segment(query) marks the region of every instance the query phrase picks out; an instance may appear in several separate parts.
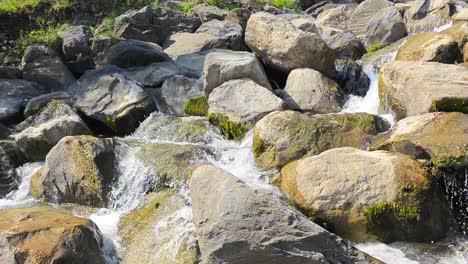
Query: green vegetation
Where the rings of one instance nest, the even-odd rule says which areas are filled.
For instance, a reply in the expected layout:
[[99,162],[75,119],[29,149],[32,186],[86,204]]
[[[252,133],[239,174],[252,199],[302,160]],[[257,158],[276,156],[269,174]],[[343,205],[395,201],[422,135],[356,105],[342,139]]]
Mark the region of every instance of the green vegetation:
[[208,117],[208,121],[212,124],[219,127],[220,128],[223,135],[228,139],[242,140],[248,130],[243,123],[233,122],[229,120],[229,118],[221,114],[209,114]]
[[239,4],[233,3],[226,3],[226,1],[222,0],[207,0],[207,4],[219,7],[219,8],[229,10],[240,7]]
[[206,97],[204,96],[200,96],[202,97],[192,98],[185,103],[184,108],[184,112],[189,115],[198,116],[204,116],[207,114],[208,110],[208,101]]
[[194,9],[193,11],[194,4],[190,2],[184,2],[180,8],[179,7],[179,11],[189,14],[194,14]]
[[369,53],[375,52],[383,48],[384,48],[384,46],[380,44],[376,45],[369,49],[368,52]]
[[431,107],[431,112],[457,112],[468,113],[468,99],[464,98],[441,98],[441,99],[433,101]]
[[46,3],[49,1],[45,0],[1,0],[0,3],[0,14],[16,12],[33,8],[37,6],[42,3]]
[[296,0],[272,0],[273,7],[274,6],[278,8],[283,8],[294,9],[296,8],[298,4]]

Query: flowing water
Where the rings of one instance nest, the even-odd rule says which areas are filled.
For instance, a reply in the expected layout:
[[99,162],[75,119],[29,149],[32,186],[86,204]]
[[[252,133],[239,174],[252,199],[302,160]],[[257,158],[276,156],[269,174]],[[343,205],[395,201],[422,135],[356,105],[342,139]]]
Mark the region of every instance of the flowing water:
[[[171,133],[159,133],[160,137],[149,136],[144,128],[149,119],[141,124],[142,128],[133,135],[122,139],[116,138],[116,166],[115,171],[116,179],[109,197],[109,208],[99,208],[91,210],[87,213],[76,211],[76,215],[88,217],[97,224],[104,236],[104,246],[103,250],[108,263],[119,263],[118,252],[123,250],[119,240],[118,231],[118,224],[121,216],[135,208],[151,187],[151,179],[157,178],[153,171],[144,166],[136,157],[140,145],[145,142],[156,143],[191,144],[186,142],[174,142]],[[445,241],[432,244],[396,243],[388,245],[381,243],[366,243],[357,245],[358,248],[388,263],[468,263],[468,243],[466,239],[461,237],[455,237]],[[226,170],[255,188],[265,188],[275,190],[276,195],[282,195],[277,188],[267,183],[269,179],[277,171],[261,171],[256,168],[252,151],[252,131],[250,131],[242,142],[224,140],[215,133],[208,134],[207,144],[213,151],[215,155],[207,155],[204,159]],[[184,243],[191,245],[196,244],[195,228],[192,222],[192,214],[190,197],[187,184],[182,184],[174,187],[185,204],[173,214],[168,216],[157,223],[154,227],[154,233],[149,235],[159,236],[165,234],[171,234],[164,247],[155,249],[154,254],[155,258],[162,253],[176,257],[176,250]],[[342,112],[349,113],[364,112],[380,115],[393,125],[394,119],[391,113],[379,113],[379,104],[377,80],[379,67],[384,63],[394,59],[396,52],[382,56],[376,64],[364,65],[364,70],[371,80],[369,91],[364,97],[350,96],[344,107]],[[29,163],[17,169],[20,181],[19,189],[12,192],[5,198],[0,200],[0,208],[23,207],[34,205],[39,202],[30,197],[29,181],[31,177],[44,163]],[[441,31],[451,25],[445,25],[434,31]],[[447,183],[447,187],[454,186]],[[465,191],[467,186],[465,182]]]

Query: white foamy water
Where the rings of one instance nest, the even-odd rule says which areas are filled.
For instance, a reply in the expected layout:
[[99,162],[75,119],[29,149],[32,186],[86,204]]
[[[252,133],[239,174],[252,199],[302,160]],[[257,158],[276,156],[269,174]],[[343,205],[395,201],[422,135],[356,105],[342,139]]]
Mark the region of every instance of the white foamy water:
[[33,174],[43,166],[44,162],[36,162],[34,163],[28,163],[16,169],[16,173],[18,176],[18,183],[19,181],[18,189],[11,192],[4,198],[0,200],[0,209],[3,209],[17,207],[21,207],[32,206],[38,202],[30,196],[30,180]]

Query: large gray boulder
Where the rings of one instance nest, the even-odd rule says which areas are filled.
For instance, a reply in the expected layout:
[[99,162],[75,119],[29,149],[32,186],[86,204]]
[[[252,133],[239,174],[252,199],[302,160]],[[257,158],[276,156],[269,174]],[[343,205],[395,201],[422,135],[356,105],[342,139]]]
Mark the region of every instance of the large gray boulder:
[[351,94],[363,97],[365,96],[369,89],[370,83],[370,79],[364,71],[363,67],[360,62],[358,62],[351,60],[336,60],[335,62],[336,64],[337,74],[335,79],[340,86],[342,90],[345,94]]
[[35,161],[43,161],[50,150],[64,137],[78,135],[91,135],[92,132],[78,115],[70,106],[61,102],[51,102],[37,114],[29,117],[17,126],[17,129],[22,131],[15,135],[15,140],[18,146],[28,160]]
[[321,72],[328,76],[332,76],[335,74],[334,61],[335,57],[333,52],[318,35],[298,29],[292,24],[286,20],[265,12],[261,12],[253,15],[249,19],[245,35],[245,39],[246,43],[252,50],[256,54],[268,65],[283,72],[288,73],[292,70],[298,68],[311,68]]
[[279,168],[294,160],[304,157],[316,155],[329,149],[348,146],[362,149],[366,149],[371,138],[376,135],[384,131],[388,128],[385,122],[380,117],[368,114],[361,113],[357,114],[339,114],[317,115],[310,115],[292,111],[276,111],[266,116],[256,123],[254,128],[253,143],[253,152],[255,157],[256,165],[260,168],[264,169]]
[[30,63],[39,58],[48,56],[50,57],[54,57],[58,56],[58,54],[55,50],[50,47],[47,47],[43,45],[39,44],[34,44],[32,45],[27,47],[25,51],[24,52],[21,63],[21,67],[23,67],[27,64]]
[[367,32],[368,32],[369,25],[375,15],[381,10],[389,7],[393,5],[393,3],[389,1],[385,0],[366,0],[361,2],[353,12],[350,17],[348,24],[348,30],[353,31],[359,39],[364,40]]
[[209,107],[208,112],[208,118],[211,123],[220,127],[224,135],[229,139],[242,139],[246,132],[261,118],[271,112],[278,110],[284,110],[285,104],[281,99],[277,97],[268,89],[259,85],[250,79],[239,79],[229,81],[214,89],[210,94],[208,100]]
[[74,76],[67,67],[62,61],[59,57],[44,56],[34,60],[23,67],[23,79],[35,82],[52,91],[62,91],[66,89],[76,80]]
[[177,64],[172,61],[168,61],[166,62],[161,62],[153,63],[147,66],[133,67],[128,69],[124,72],[122,72],[125,76],[137,82],[144,87],[159,87],[168,79],[176,75],[181,75],[189,77],[194,78],[198,77],[198,74],[193,72],[189,69],[185,67],[180,64]]
[[324,40],[330,49],[331,48],[333,50],[337,59],[349,59],[356,60],[361,58],[366,52],[365,48],[363,44],[355,35],[355,34],[349,31],[343,31],[333,35],[329,37],[325,37]]
[[[229,11],[228,15],[227,15],[225,20],[228,21],[241,25],[242,28],[245,32],[245,29],[247,25],[248,20],[252,14],[253,13],[250,9],[242,8],[236,8],[234,9]],[[257,0],[253,0],[255,1]]]
[[114,144],[112,139],[98,138],[90,136],[70,136],[62,139],[50,152],[47,156],[44,169],[32,176],[31,183],[31,192],[34,198],[42,198],[46,201],[57,203],[75,203],[81,205],[100,207],[105,207],[107,202],[107,194],[110,190],[110,184],[113,178],[114,160]]
[[195,33],[203,33],[212,35],[220,38],[224,43],[225,41],[226,48],[233,50],[240,50],[244,47],[243,40],[243,30],[240,24],[228,21],[222,21],[215,19],[202,24],[196,31]]
[[90,55],[91,48],[90,43],[92,36],[91,32],[89,28],[85,26],[71,26],[60,32],[61,39],[63,39],[62,50],[66,60],[75,60],[81,57],[84,57]]
[[342,4],[344,5],[339,5],[335,7],[325,10],[318,15],[316,21],[316,25],[319,27],[325,27],[334,28],[342,30],[347,30],[349,25],[350,17],[352,13],[356,7],[356,5],[350,4]]
[[4,122],[17,120],[22,118],[22,108],[26,105],[27,101],[34,97],[47,93],[47,90],[43,88],[39,85],[37,83],[18,79],[0,79],[0,121]]
[[0,197],[3,197],[18,187],[18,181],[21,180],[17,178],[17,174],[15,168],[19,167],[25,162],[24,158],[16,144],[14,140],[0,140]]
[[153,18],[153,10],[150,6],[146,6],[140,9],[131,9],[122,14],[114,19],[114,28],[119,27],[120,25],[128,23],[144,25],[145,24],[152,24]]
[[33,115],[37,113],[50,102],[53,101],[62,101],[66,103],[71,103],[72,99],[70,94],[64,91],[58,91],[60,92],[55,92],[42,95],[35,97],[28,101],[28,102],[25,108],[24,113],[25,117],[28,117]]
[[74,97],[76,101],[74,106],[81,112],[88,117],[99,122],[110,130],[120,135],[132,133],[138,127],[139,123],[145,119],[148,115],[156,110],[156,106],[151,96],[147,94],[139,84],[119,73],[109,73],[97,70],[91,71],[82,76],[79,80],[70,87],[69,91]]
[[446,24],[450,22],[450,17],[453,11],[454,7],[453,3],[450,3],[450,1],[430,0],[417,0],[411,3],[411,7],[405,12],[404,17],[406,26],[409,33],[431,31],[435,28]]
[[149,24],[135,24],[128,23],[124,24],[119,24],[119,26],[114,28],[113,37],[121,39],[136,40],[160,44],[164,41],[165,37],[160,33],[159,27]]
[[160,33],[164,39],[175,33],[180,32],[187,32],[191,33],[195,32],[202,22],[196,15],[190,14],[175,10],[167,8],[159,8],[161,9],[154,10],[153,21],[152,20],[153,25],[159,28]]
[[386,8],[382,9],[373,16],[370,21],[365,36],[365,45],[368,50],[370,50],[374,47],[382,46],[386,46],[395,42],[407,35],[406,27],[401,16],[399,12],[395,6],[391,6]]
[[281,188],[297,206],[312,214],[332,228],[336,234],[357,242],[362,242],[377,239],[385,242],[400,241],[435,241],[445,237],[452,223],[448,206],[441,188],[436,183],[436,178],[432,176],[424,165],[408,156],[397,153],[382,151],[369,152],[353,148],[346,147],[326,151],[318,155],[291,162],[282,169],[280,178]]
[[460,56],[460,53],[458,45],[454,38],[447,34],[444,34],[432,32],[422,32],[409,37],[399,49],[395,59],[405,61],[417,61],[438,62],[451,64],[457,60]]
[[183,32],[181,33],[176,33],[172,35],[166,39],[162,46],[165,52],[173,58],[176,59],[180,56],[186,54],[190,54],[204,51],[215,48],[227,48],[228,46],[225,40],[220,37],[216,36],[212,34],[204,33],[191,33]]
[[322,228],[291,207],[288,203],[273,192],[265,189],[254,189],[231,174],[212,165],[208,164],[197,167],[193,172],[190,184],[190,190],[192,201],[193,218],[201,254],[201,263],[270,263],[274,264],[285,263],[365,263],[371,260],[364,253],[360,252],[349,243]]
[[212,5],[204,4],[200,4],[193,7],[193,9],[194,13],[204,22],[206,22],[215,19],[219,20],[223,20],[227,16],[228,12],[217,7]]
[[379,83],[379,95],[381,102],[381,106],[384,110],[393,111],[397,120],[401,119],[405,117],[419,115],[430,112],[468,112],[468,91],[467,87],[468,79],[468,68],[463,66],[438,63],[433,62],[399,61],[395,61],[383,65],[380,70]]
[[159,45],[152,43],[135,40],[125,40],[117,43],[106,49],[101,56],[97,59],[97,65],[102,66],[107,64],[111,64],[123,68],[127,68],[137,66],[143,66],[148,65],[152,63],[159,62],[168,61],[172,60],[169,57],[162,49]]
[[292,109],[324,114],[338,112],[341,110],[341,106],[343,102],[343,95],[341,89],[337,83],[319,72],[311,69],[301,68],[293,70],[289,75],[284,90],[283,97],[285,101]]
[[181,75],[175,75],[165,81],[162,87],[161,92],[161,98],[163,102],[171,112],[179,116],[184,116],[188,114],[185,112],[186,104],[191,100],[189,99],[204,97],[202,82],[200,80],[186,77]]
[[261,63],[254,54],[247,52],[238,52],[227,50],[218,50],[211,52],[205,57],[203,71],[203,88],[206,95],[208,97],[212,90],[219,86],[223,83],[230,80],[246,78],[250,78],[258,84],[271,90],[271,86],[264,69]]

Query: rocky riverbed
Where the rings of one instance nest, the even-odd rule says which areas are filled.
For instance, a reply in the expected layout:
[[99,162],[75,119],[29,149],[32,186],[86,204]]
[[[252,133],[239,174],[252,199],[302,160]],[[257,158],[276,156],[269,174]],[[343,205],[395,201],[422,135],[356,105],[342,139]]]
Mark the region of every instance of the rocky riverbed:
[[[180,263],[468,263],[468,13],[468,4],[462,0],[441,0],[389,1],[385,0],[267,1],[250,0],[193,2],[100,0],[96,5],[80,1],[64,4],[59,1],[40,2],[36,5],[18,2],[16,8],[0,3],[0,38],[5,38],[0,67],[0,263]],[[27,12],[31,24],[23,19]]]

